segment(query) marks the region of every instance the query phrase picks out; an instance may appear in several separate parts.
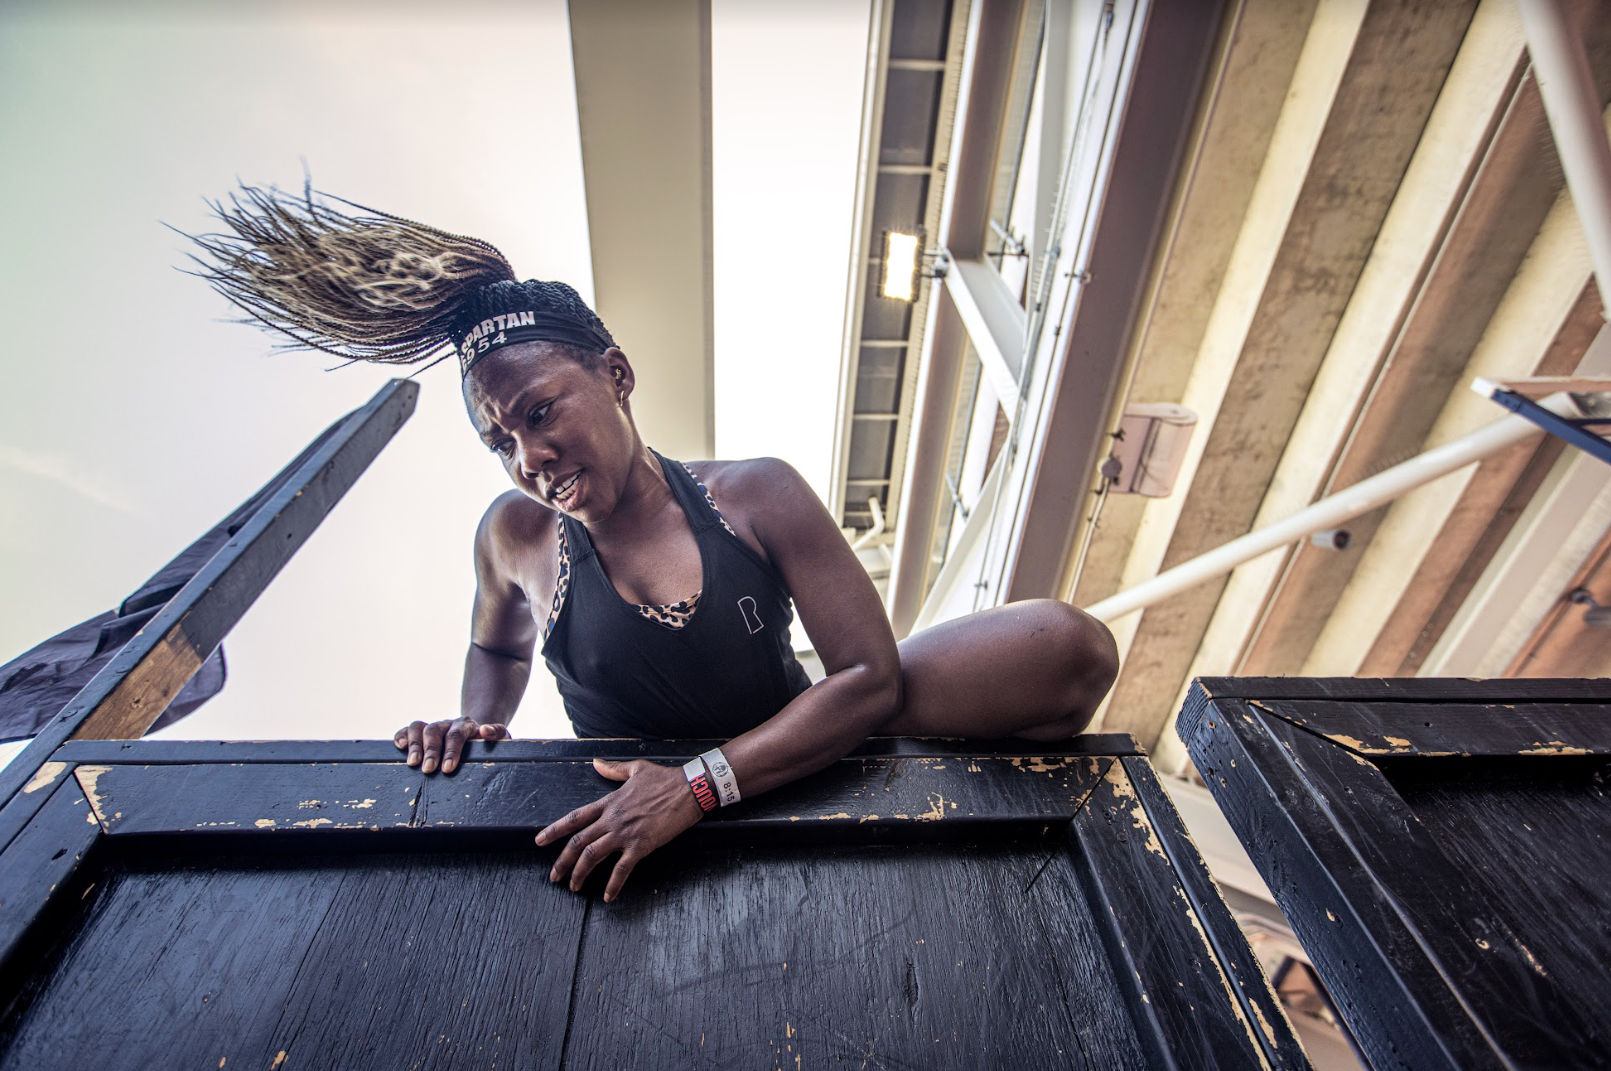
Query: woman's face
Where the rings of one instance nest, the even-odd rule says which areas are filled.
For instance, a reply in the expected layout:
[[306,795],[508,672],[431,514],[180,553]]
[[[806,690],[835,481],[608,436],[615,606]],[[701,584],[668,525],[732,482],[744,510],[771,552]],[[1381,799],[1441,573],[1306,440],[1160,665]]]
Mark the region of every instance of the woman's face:
[[591,524],[611,515],[623,492],[640,445],[625,404],[633,385],[632,371],[621,351],[612,347],[597,359],[597,368],[587,368],[554,343],[534,342],[510,345],[477,362],[463,383],[467,411],[483,442],[499,458],[517,488],[540,503]]

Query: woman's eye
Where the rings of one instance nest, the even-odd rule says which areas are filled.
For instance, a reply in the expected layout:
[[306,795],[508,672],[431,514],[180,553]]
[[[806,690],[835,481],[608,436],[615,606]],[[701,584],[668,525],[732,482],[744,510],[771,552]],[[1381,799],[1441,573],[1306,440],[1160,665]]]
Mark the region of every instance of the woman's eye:
[[513,455],[513,443],[509,440],[503,440],[496,443],[492,446],[492,451],[506,459]]
[[529,415],[528,422],[530,426],[536,426],[544,422],[553,403],[545,403],[534,408]]

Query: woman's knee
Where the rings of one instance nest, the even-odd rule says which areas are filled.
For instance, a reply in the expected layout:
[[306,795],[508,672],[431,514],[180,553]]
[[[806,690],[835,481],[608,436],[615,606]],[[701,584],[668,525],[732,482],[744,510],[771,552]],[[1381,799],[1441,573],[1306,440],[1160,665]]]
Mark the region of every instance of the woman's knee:
[[1032,601],[1033,612],[1044,621],[1058,654],[1069,709],[1091,714],[1112,685],[1118,673],[1119,661],[1116,643],[1109,629],[1100,621],[1073,605],[1059,600],[1043,599]]

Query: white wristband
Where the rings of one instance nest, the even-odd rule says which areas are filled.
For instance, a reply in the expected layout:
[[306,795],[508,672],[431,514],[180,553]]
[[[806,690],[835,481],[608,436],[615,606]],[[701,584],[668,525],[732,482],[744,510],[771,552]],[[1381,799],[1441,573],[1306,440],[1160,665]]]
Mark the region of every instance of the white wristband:
[[700,756],[708,769],[721,805],[726,806],[740,802],[741,797],[733,770],[719,748],[713,748]]

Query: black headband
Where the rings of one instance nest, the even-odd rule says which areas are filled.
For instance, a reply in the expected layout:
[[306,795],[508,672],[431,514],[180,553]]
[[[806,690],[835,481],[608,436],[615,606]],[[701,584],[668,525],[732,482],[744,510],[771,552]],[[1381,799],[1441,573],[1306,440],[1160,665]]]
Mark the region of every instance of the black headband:
[[462,377],[478,361],[496,349],[521,342],[544,341],[573,345],[599,354],[614,345],[613,339],[595,327],[572,318],[534,310],[523,310],[494,315],[473,326],[465,333],[457,351]]

